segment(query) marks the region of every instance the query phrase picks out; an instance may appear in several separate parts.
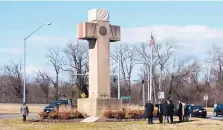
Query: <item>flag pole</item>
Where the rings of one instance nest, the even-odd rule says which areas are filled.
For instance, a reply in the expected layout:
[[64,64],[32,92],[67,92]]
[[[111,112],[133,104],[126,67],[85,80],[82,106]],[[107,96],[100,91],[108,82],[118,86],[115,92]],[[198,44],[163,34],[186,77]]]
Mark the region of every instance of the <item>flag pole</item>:
[[148,92],[149,92],[148,95],[149,100],[152,100],[152,81],[153,77],[152,72],[153,68],[152,70],[153,66],[153,48],[154,42],[155,42],[153,37],[152,34],[151,32],[150,48],[151,46],[151,56],[150,69],[150,77],[149,75],[150,79],[149,81],[150,81],[149,89]]
[[153,77],[152,73],[152,69],[153,65],[152,67],[153,63],[153,45],[151,45],[151,58],[150,71],[150,81],[149,94],[150,98],[149,96],[149,100],[152,100],[152,77],[153,79],[152,75]]

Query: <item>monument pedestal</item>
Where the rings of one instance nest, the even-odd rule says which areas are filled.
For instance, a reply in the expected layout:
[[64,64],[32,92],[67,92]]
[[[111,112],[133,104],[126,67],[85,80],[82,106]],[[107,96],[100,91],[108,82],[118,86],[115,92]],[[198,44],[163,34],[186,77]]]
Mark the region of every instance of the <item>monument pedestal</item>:
[[101,113],[102,115],[104,111],[111,110],[122,110],[122,101],[120,99],[114,98],[86,98],[82,99],[78,99],[77,101],[77,105],[79,107],[77,107],[79,112],[85,113],[89,116],[101,116]]

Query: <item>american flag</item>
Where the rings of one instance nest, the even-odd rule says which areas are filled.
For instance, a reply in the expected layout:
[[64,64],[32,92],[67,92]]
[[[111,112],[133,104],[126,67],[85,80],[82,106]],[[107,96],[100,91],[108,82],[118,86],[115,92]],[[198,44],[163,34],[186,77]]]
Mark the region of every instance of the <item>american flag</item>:
[[155,41],[152,35],[152,32],[151,35],[150,46],[150,48],[152,44],[153,46],[155,43]]

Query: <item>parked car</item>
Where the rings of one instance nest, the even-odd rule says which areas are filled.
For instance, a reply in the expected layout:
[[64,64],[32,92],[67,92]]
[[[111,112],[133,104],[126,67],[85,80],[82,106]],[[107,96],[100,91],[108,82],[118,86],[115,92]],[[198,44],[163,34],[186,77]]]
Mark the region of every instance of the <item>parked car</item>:
[[223,115],[223,104],[216,104],[218,105],[214,108],[214,113],[213,111],[214,116]]
[[205,109],[201,106],[190,106],[190,108],[189,112],[191,117],[201,117],[206,118],[207,114],[207,110]]
[[194,106],[194,104],[187,104],[186,106],[188,110],[188,113],[191,114],[193,110],[192,111],[192,106]]
[[62,104],[66,104],[70,103],[70,101],[65,99],[58,99],[60,100],[53,101],[47,106],[44,108],[44,112],[48,112],[47,113],[51,112],[58,106]]

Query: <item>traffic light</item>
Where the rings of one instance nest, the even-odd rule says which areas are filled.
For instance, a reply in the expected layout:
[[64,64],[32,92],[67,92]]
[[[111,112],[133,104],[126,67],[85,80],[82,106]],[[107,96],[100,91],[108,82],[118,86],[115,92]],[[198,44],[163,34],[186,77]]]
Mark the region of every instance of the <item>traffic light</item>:
[[146,81],[142,80],[142,84],[144,84],[144,82]]
[[116,78],[113,78],[113,81],[116,82]]

